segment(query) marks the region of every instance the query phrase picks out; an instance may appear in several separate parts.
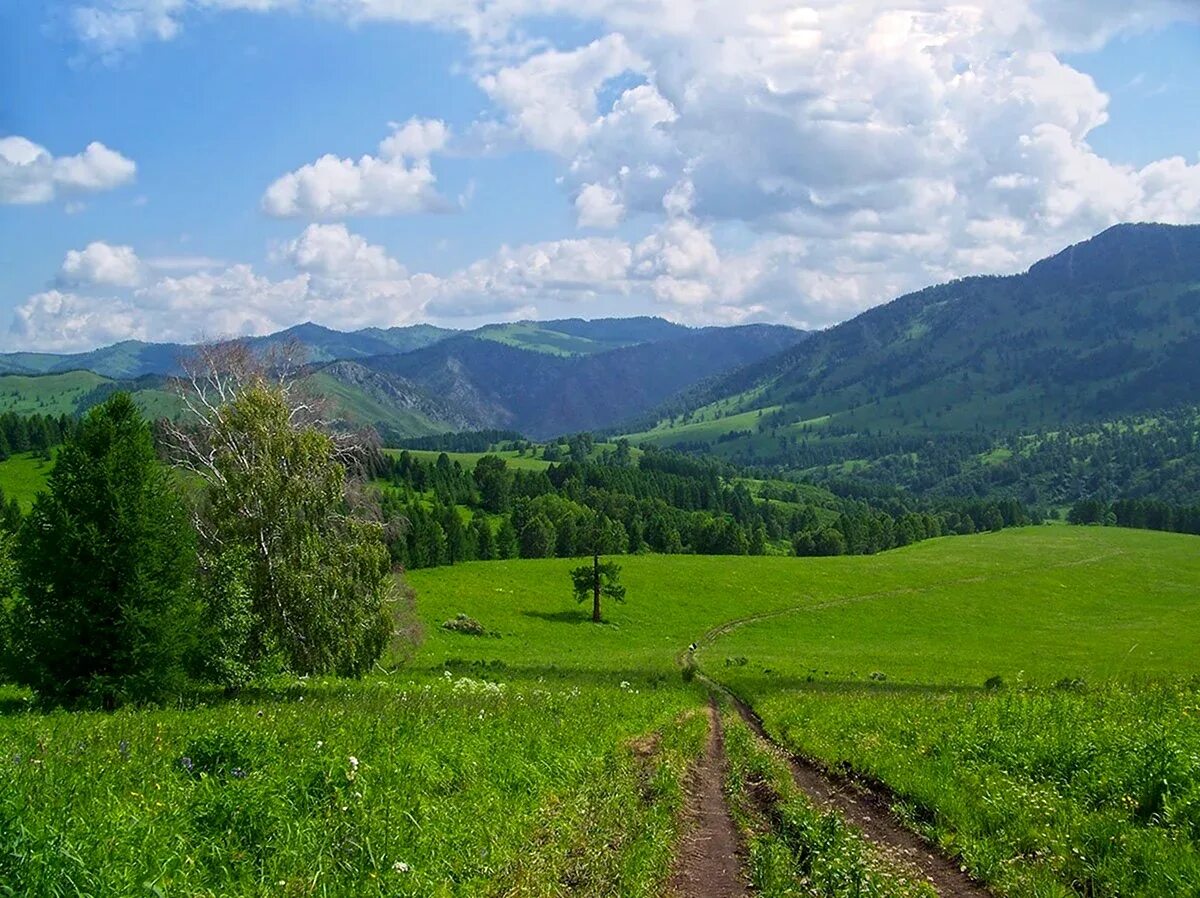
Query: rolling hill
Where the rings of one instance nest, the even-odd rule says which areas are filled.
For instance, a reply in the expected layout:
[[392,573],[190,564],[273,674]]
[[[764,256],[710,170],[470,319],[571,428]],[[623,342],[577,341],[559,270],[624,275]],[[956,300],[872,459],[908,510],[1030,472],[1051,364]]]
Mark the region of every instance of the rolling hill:
[[943,435],[1046,432],[1071,423],[1093,422],[1198,403],[1200,391],[1200,226],[1122,225],[1060,253],[1015,276],[969,278],[907,295],[707,384],[628,428],[636,440],[668,445],[719,448],[723,454],[762,461],[779,460],[796,444],[887,435],[931,438]]

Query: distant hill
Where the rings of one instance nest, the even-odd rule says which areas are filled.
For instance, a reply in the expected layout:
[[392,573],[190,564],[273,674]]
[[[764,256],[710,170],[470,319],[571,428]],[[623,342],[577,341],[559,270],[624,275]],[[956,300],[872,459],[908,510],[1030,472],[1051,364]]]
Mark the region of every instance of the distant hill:
[[[426,325],[345,333],[309,323],[247,342],[259,350],[296,340],[308,351],[307,385],[325,399],[333,416],[351,424],[375,426],[390,440],[461,430],[501,427],[540,436],[611,426],[628,417],[642,414],[676,392],[781,350],[804,336],[797,330],[772,326],[692,329],[655,318],[510,322],[461,333]],[[167,383],[190,347],[129,341],[86,353],[70,355],[15,353],[0,357],[0,391],[0,409],[79,414],[118,389],[131,389],[151,414],[173,414],[180,408]]]
[[[313,364],[411,352],[455,336],[468,336],[535,352],[566,357],[593,354],[617,348],[670,339],[688,333],[690,329],[659,318],[639,317],[624,319],[525,321],[487,325],[472,331],[461,331],[424,324],[387,328],[368,328],[344,333],[309,321],[270,335],[244,338],[249,345],[261,350],[294,342],[305,348],[305,360]],[[38,374],[85,370],[116,379],[180,374],[180,363],[192,351],[190,345],[177,343],[153,343],[131,340],[81,353],[16,352],[0,354],[0,374]]]
[[633,426],[639,438],[663,444],[720,445],[722,454],[765,461],[781,459],[796,442],[869,434],[938,434],[1037,431],[1072,422],[1094,421],[1200,401],[1200,226],[1122,225],[1056,255],[1015,276],[969,278],[907,295],[812,337],[776,355],[715,380],[663,410],[657,422],[645,420]]
[[[401,390],[417,390],[436,401],[455,422],[453,429],[511,429],[539,438],[570,432],[610,427],[623,419],[645,412],[668,397],[707,378],[757,360],[795,343],[804,334],[791,328],[767,325],[682,330],[672,339],[574,356],[551,355],[469,335],[460,336],[411,353],[363,359],[361,366],[389,378],[400,378]],[[339,369],[330,369],[333,376],[343,376]]]
[[[175,343],[151,343],[130,340],[82,353],[64,354],[15,352],[0,355],[0,373],[39,374],[84,370],[117,379],[180,374],[180,363],[191,351],[190,345]],[[385,329],[375,328],[346,333],[311,323],[305,323],[271,335],[247,338],[246,342],[259,350],[295,341],[305,348],[307,362],[318,362],[358,358],[381,353],[406,352],[429,345],[459,332],[427,325]]]

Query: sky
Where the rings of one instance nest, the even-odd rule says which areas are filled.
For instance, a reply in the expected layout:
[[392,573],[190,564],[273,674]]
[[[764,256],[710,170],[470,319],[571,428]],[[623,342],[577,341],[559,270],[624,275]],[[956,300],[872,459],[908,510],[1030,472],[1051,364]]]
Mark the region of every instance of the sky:
[[122,340],[176,341],[266,333],[308,320],[343,330],[429,322],[458,328],[511,319],[651,314],[696,325],[773,321],[811,329],[829,326],[910,290],[973,274],[1012,273],[1123,220],[1200,224],[1200,0],[961,0],[957,2],[692,0],[0,0],[0,349],[78,351]]

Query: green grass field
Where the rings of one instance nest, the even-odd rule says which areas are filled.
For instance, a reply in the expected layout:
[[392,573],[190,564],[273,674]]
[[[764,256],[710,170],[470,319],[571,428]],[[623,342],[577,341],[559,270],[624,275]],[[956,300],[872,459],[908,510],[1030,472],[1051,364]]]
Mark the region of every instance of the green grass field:
[[23,510],[29,510],[36,495],[45,489],[46,481],[53,463],[40,457],[35,453],[24,453],[12,456],[0,462],[0,492],[7,498],[17,499]]
[[[928,541],[877,556],[841,558],[638,556],[619,559],[630,600],[605,607],[605,624],[592,625],[570,595],[570,559],[481,562],[411,572],[426,636],[402,667],[355,684],[305,683],[193,709],[87,714],[36,714],[14,697],[0,726],[0,825],[0,883],[17,882],[12,894],[128,894],[140,888],[187,895],[661,895],[673,848],[687,765],[703,748],[702,682],[685,683],[678,667],[692,641],[701,671],[752,702],[778,741],[831,765],[847,764],[892,786],[908,819],[1006,897],[1070,896],[1075,883],[1094,896],[1195,894],[1200,826],[1200,554],[1195,537],[1104,528],[1038,527]],[[837,823],[811,808],[736,721],[728,720],[729,800],[750,849],[750,874],[765,895],[920,894]],[[776,826],[767,830],[751,798],[765,781],[778,798]],[[441,627],[461,612],[478,620],[488,635],[474,636]]]

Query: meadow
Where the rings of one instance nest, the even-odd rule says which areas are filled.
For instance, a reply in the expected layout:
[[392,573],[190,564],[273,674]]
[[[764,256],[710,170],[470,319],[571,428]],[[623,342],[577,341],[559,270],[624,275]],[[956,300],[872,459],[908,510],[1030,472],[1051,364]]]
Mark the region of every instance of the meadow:
[[28,511],[36,495],[44,490],[53,462],[39,453],[19,453],[0,461],[0,492],[6,499],[16,499],[24,511]]
[[[40,713],[13,696],[0,720],[0,894],[367,895],[661,895],[679,831],[687,770],[704,746],[704,679],[679,676],[690,642],[700,672],[753,703],[772,735],[789,749],[888,784],[907,819],[1007,896],[1191,894],[1195,890],[1200,739],[1200,653],[1200,558],[1194,536],[1060,525],[931,540],[871,557],[798,558],[639,555],[619,558],[629,601],[606,605],[599,627],[570,596],[571,558],[477,562],[410,572],[425,635],[417,651],[356,683],[294,680],[232,701],[217,696],[191,707],[109,713]],[[779,759],[726,714],[727,797],[748,847],[748,871],[763,895],[921,895],[924,887],[880,858],[835,816],[813,807],[788,781]],[[442,626],[462,613],[479,624],[474,632]],[[758,801],[765,787],[774,795],[769,814]]]
[[704,721],[693,713],[695,694],[677,681],[662,689],[481,679],[446,673],[434,676],[382,675],[362,684],[297,683],[276,694],[185,709],[97,714],[9,714],[0,723],[0,895],[294,895],[357,896],[522,894],[655,895],[670,864],[685,771],[704,741]]

